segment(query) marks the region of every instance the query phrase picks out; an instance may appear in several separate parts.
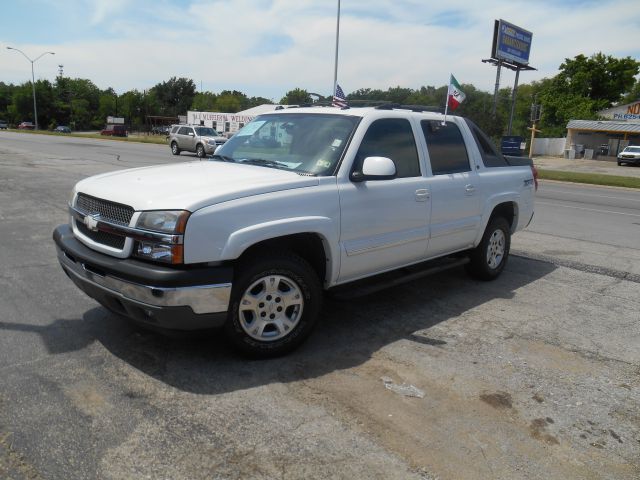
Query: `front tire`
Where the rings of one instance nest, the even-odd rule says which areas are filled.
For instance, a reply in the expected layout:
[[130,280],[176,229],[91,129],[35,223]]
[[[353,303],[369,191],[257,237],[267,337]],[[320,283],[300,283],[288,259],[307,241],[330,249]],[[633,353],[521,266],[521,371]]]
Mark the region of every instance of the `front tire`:
[[201,159],[205,157],[205,151],[203,145],[199,144],[196,147],[196,151],[197,157]]
[[495,217],[490,220],[480,243],[470,254],[470,261],[466,266],[468,273],[473,277],[480,280],[488,281],[493,280],[498,277],[504,268],[507,262],[510,249],[510,227],[508,222],[502,217]]
[[171,151],[173,155],[179,155],[180,153],[180,149],[177,144],[177,142],[172,142],[171,147]]
[[225,328],[227,336],[240,351],[249,356],[263,358],[281,355],[289,352],[298,347],[310,334],[317,321],[322,301],[322,287],[316,273],[306,260],[290,252],[278,252],[265,258],[253,257],[243,262],[239,268],[239,274],[234,283],[230,302],[231,306]]

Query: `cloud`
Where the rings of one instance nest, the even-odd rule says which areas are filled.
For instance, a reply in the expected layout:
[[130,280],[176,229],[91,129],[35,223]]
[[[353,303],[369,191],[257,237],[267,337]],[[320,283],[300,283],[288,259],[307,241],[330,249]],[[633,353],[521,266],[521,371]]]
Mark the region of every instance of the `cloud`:
[[115,15],[119,13],[125,12],[128,6],[128,0],[90,0],[89,5],[93,11],[90,21],[91,25],[98,25],[111,18]]
[[[65,74],[90,79],[103,89],[111,85],[120,93],[135,88],[143,90],[174,76],[185,76],[215,93],[226,88],[240,90],[251,96],[262,96],[279,100],[288,90],[298,87],[328,95],[333,85],[337,2],[301,2],[297,0],[200,0],[196,1],[148,0],[87,1],[86,11],[73,13],[76,23],[82,23],[78,15],[84,15],[92,27],[78,28],[68,39],[58,32],[36,42],[7,40],[15,47],[34,52],[52,50],[56,52],[56,63],[65,64]],[[441,2],[421,0],[350,0],[342,2],[339,61],[339,82],[347,93],[358,88],[419,87],[425,85],[444,86],[452,72],[461,83],[472,83],[479,89],[493,91],[496,69],[480,61],[490,55],[494,19],[502,18],[533,32],[531,64],[539,70],[520,74],[520,82],[525,83],[555,75],[560,63],[580,53],[590,55],[599,51],[609,55],[640,57],[640,11],[635,0],[609,0],[576,5],[576,1],[542,1],[535,4],[519,0],[490,0],[472,3],[460,0]],[[18,82],[26,81],[24,59],[0,55],[0,80]],[[53,80],[56,70],[54,63],[41,61],[35,75]],[[503,71],[501,85],[508,86],[513,84],[514,72]],[[622,11],[627,13],[604,25],[602,20]],[[22,18],[14,13],[9,21],[20,23]],[[35,27],[46,33],[47,23]],[[50,16],[60,15],[51,5]]]

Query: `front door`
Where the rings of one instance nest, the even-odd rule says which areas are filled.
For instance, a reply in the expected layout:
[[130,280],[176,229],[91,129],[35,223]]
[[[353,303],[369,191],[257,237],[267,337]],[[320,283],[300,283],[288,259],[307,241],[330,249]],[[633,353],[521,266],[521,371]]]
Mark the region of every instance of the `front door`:
[[421,167],[411,124],[405,119],[392,118],[375,120],[369,127],[359,147],[352,170],[358,171],[365,157],[374,156],[389,157],[396,165],[397,178],[389,180],[374,180],[354,182],[346,178],[339,181],[341,217],[341,229],[340,238],[341,252],[340,283],[353,280],[376,272],[380,272],[420,261],[425,257],[429,234],[430,196]]

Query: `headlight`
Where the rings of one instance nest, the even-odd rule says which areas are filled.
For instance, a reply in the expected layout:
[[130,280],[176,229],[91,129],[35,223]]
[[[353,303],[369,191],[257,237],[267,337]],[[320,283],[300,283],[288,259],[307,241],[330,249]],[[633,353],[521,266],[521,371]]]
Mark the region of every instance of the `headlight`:
[[183,263],[184,255],[184,250],[182,241],[190,211],[150,211],[148,212],[143,212],[138,219],[136,226],[137,228],[148,231],[167,234],[166,237],[160,240],[143,240],[137,242],[134,250],[136,255],[141,258],[165,263],[178,264]]
[[208,142],[209,145],[216,145],[216,141],[213,139],[209,139]]
[[156,232],[176,234],[183,234],[190,213],[186,211],[151,211],[147,212],[143,212],[138,219],[136,226],[139,228]]

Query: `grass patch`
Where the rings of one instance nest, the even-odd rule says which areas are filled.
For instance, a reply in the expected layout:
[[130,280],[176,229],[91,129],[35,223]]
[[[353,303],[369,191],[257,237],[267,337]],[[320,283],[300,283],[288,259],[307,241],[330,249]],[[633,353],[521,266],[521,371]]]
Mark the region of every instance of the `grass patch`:
[[600,174],[596,174],[577,172],[558,171],[552,170],[538,169],[539,178],[541,179],[562,181],[567,182],[588,184],[620,187],[635,188],[640,189],[640,178],[636,177],[630,177]]
[[108,136],[100,135],[99,133],[93,134],[73,133],[67,134],[59,133],[51,131],[41,130],[36,131],[26,130],[8,129],[11,131],[18,133],[28,134],[47,135],[59,137],[90,138],[104,140],[122,141],[126,142],[160,144],[167,145],[166,135],[157,135],[131,134],[127,137]]

